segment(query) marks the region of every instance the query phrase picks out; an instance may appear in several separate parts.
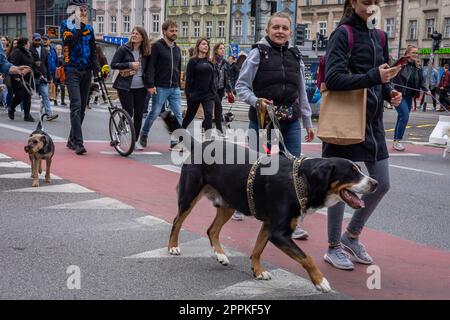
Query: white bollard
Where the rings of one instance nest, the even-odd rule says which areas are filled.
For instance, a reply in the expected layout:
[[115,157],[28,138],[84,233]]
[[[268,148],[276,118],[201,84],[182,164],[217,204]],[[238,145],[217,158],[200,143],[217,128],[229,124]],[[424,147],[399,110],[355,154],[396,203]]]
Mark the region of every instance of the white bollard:
[[448,130],[450,127],[450,116],[439,116],[439,121],[431,134],[429,138],[429,143],[437,144],[441,145],[445,145],[447,144],[448,136]]

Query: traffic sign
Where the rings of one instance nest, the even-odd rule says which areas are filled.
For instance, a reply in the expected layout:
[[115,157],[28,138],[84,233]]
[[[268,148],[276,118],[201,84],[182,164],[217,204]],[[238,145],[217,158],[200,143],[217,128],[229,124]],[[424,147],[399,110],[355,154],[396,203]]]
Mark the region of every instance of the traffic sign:
[[103,39],[106,43],[107,42],[115,44],[122,45],[128,42],[128,38],[122,37],[104,36],[103,35]]

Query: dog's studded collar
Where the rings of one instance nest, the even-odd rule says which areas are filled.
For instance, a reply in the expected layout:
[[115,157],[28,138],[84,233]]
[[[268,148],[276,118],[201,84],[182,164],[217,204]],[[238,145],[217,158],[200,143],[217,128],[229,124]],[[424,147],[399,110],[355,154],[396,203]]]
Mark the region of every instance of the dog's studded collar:
[[302,156],[301,158],[297,159],[294,160],[293,165],[293,180],[294,188],[296,193],[297,199],[299,203],[301,211],[301,215],[300,220],[302,221],[306,215],[307,211],[306,205],[308,200],[307,195],[306,185],[303,176],[299,173],[299,169],[301,165],[306,158],[306,157]]
[[[293,164],[293,169],[292,173],[293,177],[293,182],[296,195],[301,211],[301,215],[300,219],[303,220],[305,215],[307,211],[306,206],[308,200],[307,195],[306,185],[303,176],[299,173],[299,169],[304,160],[308,158],[301,156],[303,157],[294,159]],[[258,158],[256,162],[252,166],[249,173],[247,181],[247,196],[249,208],[252,215],[256,217],[256,211],[254,197],[254,182],[256,177],[256,173],[261,164],[261,158]]]

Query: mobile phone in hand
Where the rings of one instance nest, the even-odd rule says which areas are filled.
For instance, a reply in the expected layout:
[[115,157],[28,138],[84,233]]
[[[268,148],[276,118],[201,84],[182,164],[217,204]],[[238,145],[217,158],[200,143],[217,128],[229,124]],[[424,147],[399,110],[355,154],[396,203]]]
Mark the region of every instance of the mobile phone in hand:
[[395,62],[392,66],[392,67],[401,66],[403,67],[404,66],[407,64],[410,58],[409,56],[404,56],[402,57]]

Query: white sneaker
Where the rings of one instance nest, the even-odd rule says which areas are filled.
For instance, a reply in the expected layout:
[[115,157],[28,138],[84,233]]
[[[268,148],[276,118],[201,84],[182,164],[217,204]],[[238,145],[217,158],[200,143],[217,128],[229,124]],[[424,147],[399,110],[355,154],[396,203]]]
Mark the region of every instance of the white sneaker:
[[398,141],[394,141],[393,145],[393,149],[399,151],[405,151],[405,148],[403,144]]
[[142,145],[138,142],[136,142],[135,145],[134,150],[141,151],[145,150],[144,149]]
[[182,143],[179,143],[175,144],[171,143],[171,147],[169,149],[170,151],[181,152],[185,151],[184,147]]
[[244,214],[236,210],[233,214],[232,217],[232,219],[236,221],[240,221],[244,220],[244,216],[245,216]]

